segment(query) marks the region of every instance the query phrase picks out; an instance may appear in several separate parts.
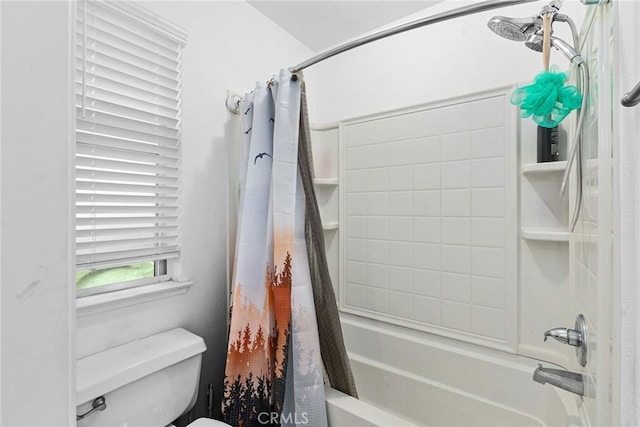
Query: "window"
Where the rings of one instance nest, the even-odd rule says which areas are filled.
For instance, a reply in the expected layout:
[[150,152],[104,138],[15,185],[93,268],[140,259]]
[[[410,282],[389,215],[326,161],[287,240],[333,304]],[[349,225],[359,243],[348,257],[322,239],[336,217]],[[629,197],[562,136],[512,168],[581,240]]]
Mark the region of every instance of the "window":
[[120,2],[78,1],[76,39],[76,254],[77,269],[76,284],[80,296],[150,283],[168,279],[171,260],[179,256],[178,233],[178,215],[181,126],[181,50],[185,43],[185,34],[171,25],[143,11]]

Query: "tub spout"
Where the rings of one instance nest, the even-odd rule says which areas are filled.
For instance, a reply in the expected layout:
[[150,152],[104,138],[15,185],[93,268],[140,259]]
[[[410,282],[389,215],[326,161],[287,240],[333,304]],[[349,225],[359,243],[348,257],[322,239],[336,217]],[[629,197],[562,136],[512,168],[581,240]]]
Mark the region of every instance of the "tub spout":
[[543,368],[542,365],[538,365],[538,367],[533,374],[533,380],[542,384],[548,383],[552,385],[579,395],[584,396],[584,382],[583,377],[581,374],[569,371],[547,368]]

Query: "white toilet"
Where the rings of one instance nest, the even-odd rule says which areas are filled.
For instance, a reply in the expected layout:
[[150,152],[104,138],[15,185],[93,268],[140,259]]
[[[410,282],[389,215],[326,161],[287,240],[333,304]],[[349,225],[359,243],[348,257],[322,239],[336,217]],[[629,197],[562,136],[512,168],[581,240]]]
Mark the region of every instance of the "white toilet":
[[[202,338],[182,329],[174,329],[110,349],[87,357],[77,361],[77,415],[85,414],[103,402],[95,399],[103,398],[107,408],[96,410],[77,422],[78,427],[98,426],[103,427],[159,427],[166,426],[193,407],[197,397],[202,353],[207,349]],[[200,418],[189,425],[193,427],[227,426],[222,422],[205,418]]]

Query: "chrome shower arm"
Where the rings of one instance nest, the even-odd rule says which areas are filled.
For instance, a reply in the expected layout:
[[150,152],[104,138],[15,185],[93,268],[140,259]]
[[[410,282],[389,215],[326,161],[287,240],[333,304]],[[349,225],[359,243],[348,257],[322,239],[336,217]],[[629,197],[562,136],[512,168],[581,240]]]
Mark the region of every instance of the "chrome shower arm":
[[543,17],[545,15],[550,15],[550,16],[552,20],[553,21],[556,14],[558,14],[559,10],[562,5],[563,1],[561,0],[553,0],[547,5],[542,8],[539,14],[540,17]]
[[553,0],[549,3],[548,7],[551,7],[557,10],[558,10],[562,7],[563,1],[564,0]]
[[555,22],[560,22],[567,23],[569,26],[571,31],[574,48],[577,52],[580,52],[579,40],[578,31],[575,23],[572,18],[567,15],[557,13],[554,15],[553,20]]

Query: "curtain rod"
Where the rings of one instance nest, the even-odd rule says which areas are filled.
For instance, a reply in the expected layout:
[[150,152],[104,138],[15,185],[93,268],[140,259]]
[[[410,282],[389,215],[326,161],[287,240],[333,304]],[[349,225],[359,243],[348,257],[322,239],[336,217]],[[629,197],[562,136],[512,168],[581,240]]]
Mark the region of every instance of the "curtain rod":
[[[333,48],[324,51],[288,69],[290,72],[295,73],[307,68],[324,60],[363,45],[397,34],[436,23],[472,14],[478,13],[493,9],[533,2],[539,0],[490,0],[457,8],[402,24],[351,40]],[[226,103],[229,110],[234,114],[238,114],[239,103],[242,99],[241,95],[234,94],[227,97]]]
[[324,51],[288,69],[293,73],[298,72],[310,66],[337,55],[357,47],[397,34],[432,24],[456,18],[497,8],[507,7],[508,6],[533,2],[539,0],[491,0],[461,7],[405,23],[364,36],[358,38],[347,42],[338,46]]

